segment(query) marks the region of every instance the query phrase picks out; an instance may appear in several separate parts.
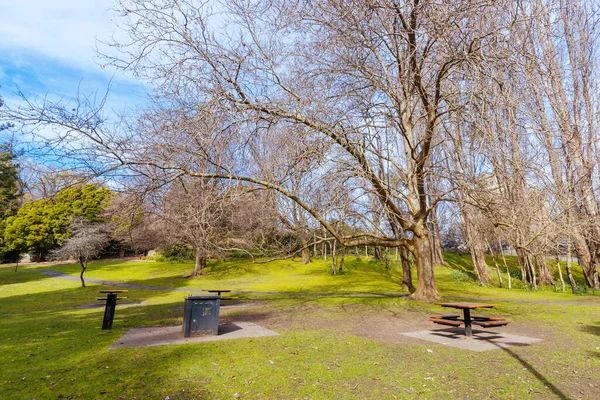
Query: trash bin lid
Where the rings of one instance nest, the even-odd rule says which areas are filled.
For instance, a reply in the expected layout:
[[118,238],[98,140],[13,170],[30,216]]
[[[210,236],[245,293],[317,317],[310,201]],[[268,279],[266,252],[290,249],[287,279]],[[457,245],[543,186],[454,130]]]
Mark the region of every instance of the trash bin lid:
[[220,296],[218,295],[214,295],[210,294],[212,295],[190,295],[185,299],[192,300],[213,300],[220,299]]

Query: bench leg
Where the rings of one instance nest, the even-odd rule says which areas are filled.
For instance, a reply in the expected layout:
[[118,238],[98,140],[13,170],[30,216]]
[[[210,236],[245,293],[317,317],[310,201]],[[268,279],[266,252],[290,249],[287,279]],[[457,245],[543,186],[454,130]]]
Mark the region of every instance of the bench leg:
[[465,307],[464,311],[465,335],[468,337],[471,337],[472,335],[471,318],[470,313],[470,309],[466,308]]
[[112,326],[115,312],[117,295],[115,294],[108,294],[107,297],[104,316],[102,328],[104,330],[108,330],[112,329]]

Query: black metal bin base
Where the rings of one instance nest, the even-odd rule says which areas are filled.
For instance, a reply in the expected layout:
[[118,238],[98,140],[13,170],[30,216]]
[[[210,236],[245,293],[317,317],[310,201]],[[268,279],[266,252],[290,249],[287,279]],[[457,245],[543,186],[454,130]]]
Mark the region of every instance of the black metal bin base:
[[190,295],[185,300],[183,323],[183,329],[184,337],[188,337],[198,335],[218,335],[220,300],[220,296],[216,295]]

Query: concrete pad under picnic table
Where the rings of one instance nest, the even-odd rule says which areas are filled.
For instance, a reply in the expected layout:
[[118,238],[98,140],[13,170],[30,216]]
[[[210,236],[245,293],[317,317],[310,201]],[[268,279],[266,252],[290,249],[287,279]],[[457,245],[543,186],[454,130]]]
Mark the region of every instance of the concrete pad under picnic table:
[[163,327],[137,328],[133,328],[128,331],[108,349],[110,350],[127,347],[134,347],[153,346],[175,344],[213,341],[233,339],[262,337],[267,336],[276,336],[280,334],[250,322],[237,322],[233,323],[219,324],[218,335],[210,336],[205,336],[183,337],[182,325]]
[[537,342],[541,341],[541,339],[520,336],[506,333],[496,330],[492,331],[488,330],[473,330],[473,336],[469,337],[465,336],[465,332],[464,328],[452,328],[448,329],[433,330],[410,332],[403,332],[402,335],[438,344],[475,351],[497,350],[497,349],[530,345]]

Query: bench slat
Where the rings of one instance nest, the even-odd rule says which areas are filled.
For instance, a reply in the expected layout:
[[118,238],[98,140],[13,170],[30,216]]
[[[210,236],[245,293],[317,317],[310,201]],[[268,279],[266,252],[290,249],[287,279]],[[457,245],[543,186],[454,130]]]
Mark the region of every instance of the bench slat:
[[430,317],[430,321],[435,323],[438,324],[453,326],[459,326],[465,323],[462,321],[445,319],[431,318]]
[[[125,299],[128,297],[117,297],[116,300],[120,300]],[[106,298],[97,298],[97,300],[105,301],[108,299]]]
[[430,318],[439,319],[457,320],[460,316],[456,314],[447,314],[443,315],[440,315],[430,316]]
[[486,321],[488,322],[480,321],[472,321],[472,324],[478,325],[483,327],[487,327],[502,326],[507,325],[511,322],[503,320],[502,320],[497,320],[493,321]]
[[504,321],[505,319],[497,317],[478,316],[471,316],[472,320],[477,321]]

